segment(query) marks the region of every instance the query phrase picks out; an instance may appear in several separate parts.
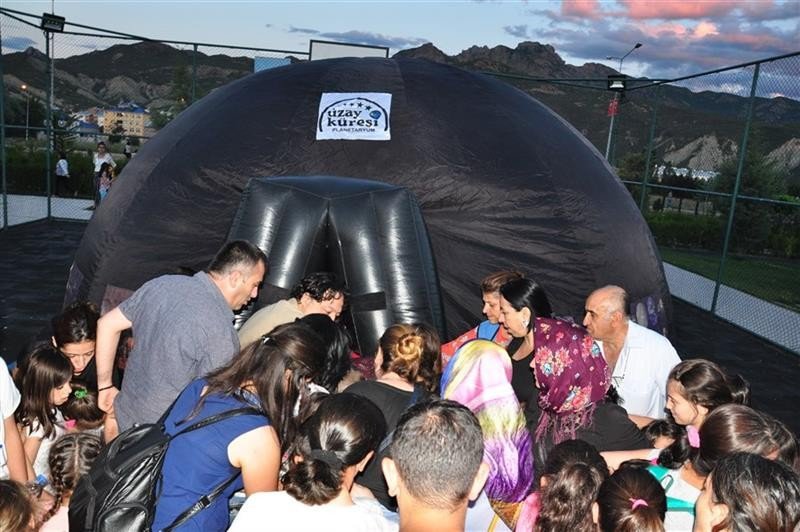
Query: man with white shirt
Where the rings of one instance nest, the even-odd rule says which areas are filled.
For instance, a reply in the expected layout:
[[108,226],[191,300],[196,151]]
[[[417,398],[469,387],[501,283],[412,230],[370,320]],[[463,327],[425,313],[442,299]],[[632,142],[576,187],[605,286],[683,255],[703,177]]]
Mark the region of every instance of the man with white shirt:
[[622,399],[621,404],[636,423],[641,426],[653,419],[663,417],[666,398],[666,386],[669,372],[681,360],[667,338],[630,320],[628,314],[628,295],[622,287],[610,285],[596,290],[587,298],[583,324],[599,345],[612,373],[612,381]]

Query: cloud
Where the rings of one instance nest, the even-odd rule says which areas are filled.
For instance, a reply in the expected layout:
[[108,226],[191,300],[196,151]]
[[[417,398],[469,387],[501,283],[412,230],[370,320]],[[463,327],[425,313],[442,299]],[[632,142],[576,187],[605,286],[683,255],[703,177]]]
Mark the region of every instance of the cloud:
[[765,0],[758,2],[751,2],[743,3],[740,8],[744,16],[753,21],[778,21],[800,17],[800,4],[795,0],[785,0],[781,3],[777,3],[769,0]]
[[599,1],[597,0],[562,0],[561,13],[564,17],[596,20],[602,17]]
[[430,42],[428,39],[413,37],[396,37],[375,33],[355,30],[344,32],[331,32],[319,33],[318,35],[323,38],[359,44],[363,44],[377,46],[383,46],[396,49],[417,46]]
[[33,40],[29,38],[25,37],[10,37],[2,39],[2,44],[3,48],[7,48],[13,50],[22,51],[30,47],[36,47],[37,43]]
[[528,26],[523,24],[521,25],[506,26],[502,29],[508,34],[515,37],[520,38],[526,38],[528,34]]
[[725,16],[743,4],[742,0],[714,0],[692,1],[663,1],[641,0],[619,0],[626,17],[633,19],[695,19]]
[[316,35],[320,34],[320,31],[315,29],[306,28],[302,28],[291,26],[290,26],[288,30],[289,33],[300,33],[305,34]]
[[418,46],[429,42],[431,40],[417,37],[403,37],[391,36],[378,33],[356,30],[351,30],[343,32],[324,32],[310,28],[302,28],[290,26],[287,32],[312,35],[322,38],[356,44],[362,44],[376,46],[382,46],[395,49]]
[[[550,43],[561,53],[588,60],[603,62],[617,69],[615,64],[606,61],[606,56],[618,56],[630,50],[633,43],[640,42],[644,45],[627,58],[625,65],[638,64],[638,72],[654,77],[666,77],[679,76],[789,53],[796,51],[797,27],[780,27],[744,20],[737,15],[712,20],[688,21],[666,20],[661,21],[620,19],[609,17],[594,22],[590,25],[582,25],[556,20],[548,26],[529,26],[528,37]],[[795,76],[800,77],[800,73],[795,69]]]

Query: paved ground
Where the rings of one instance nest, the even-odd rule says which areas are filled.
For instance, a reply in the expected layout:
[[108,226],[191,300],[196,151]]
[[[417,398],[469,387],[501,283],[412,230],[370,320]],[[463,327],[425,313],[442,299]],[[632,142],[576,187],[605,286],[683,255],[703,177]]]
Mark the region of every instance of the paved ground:
[[[0,233],[0,354],[6,361],[13,360],[31,337],[47,327],[48,318],[60,310],[69,268],[85,227],[81,222],[49,222],[41,221],[8,228]],[[752,384],[754,406],[779,417],[800,435],[800,417],[795,409],[800,403],[800,357],[679,299],[674,298],[674,332],[672,340],[682,358],[703,357],[716,361],[730,371],[739,373]]]
[[[47,210],[48,198],[43,196],[8,194],[7,198],[8,208],[8,225],[13,226],[47,218]],[[50,202],[51,216],[55,218],[86,221],[90,219],[93,213],[90,208],[93,204],[92,199],[74,198],[67,198],[52,196]],[[0,227],[2,227],[3,219],[3,204],[0,200]]]
[[[721,285],[718,300],[716,314],[731,322],[796,353],[800,354],[800,314],[725,285]],[[702,276],[676,267],[670,264],[665,264],[665,272],[671,294],[704,309],[711,309],[715,282]]]

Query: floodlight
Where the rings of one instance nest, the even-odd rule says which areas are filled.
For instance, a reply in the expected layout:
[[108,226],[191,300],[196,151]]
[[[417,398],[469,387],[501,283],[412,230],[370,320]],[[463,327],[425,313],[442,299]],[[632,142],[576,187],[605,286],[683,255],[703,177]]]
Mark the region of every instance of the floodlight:
[[41,20],[40,26],[44,31],[49,32],[63,32],[66,20],[65,18],[54,14],[43,13]]

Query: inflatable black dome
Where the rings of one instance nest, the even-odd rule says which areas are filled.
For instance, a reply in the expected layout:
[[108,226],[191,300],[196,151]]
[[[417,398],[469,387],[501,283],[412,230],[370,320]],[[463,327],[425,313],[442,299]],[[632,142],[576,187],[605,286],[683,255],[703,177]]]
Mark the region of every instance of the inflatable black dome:
[[[670,300],[659,256],[648,228],[632,198],[599,153],[568,123],[525,93],[497,79],[425,60],[348,58],[300,63],[254,74],[219,89],[191,106],[147,143],[125,169],[88,226],[73,266],[65,300],[87,298],[108,308],[152,277],[176,271],[180,267],[203,269],[228,237],[249,180],[290,176],[339,176],[395,185],[411,192],[419,204],[434,260],[447,338],[475,324],[480,314],[479,280],[490,271],[515,267],[544,285],[556,313],[581,319],[584,300],[591,290],[612,282],[628,289],[639,320],[645,319],[652,328],[666,329]],[[300,271],[291,276],[295,280],[307,272]]]

